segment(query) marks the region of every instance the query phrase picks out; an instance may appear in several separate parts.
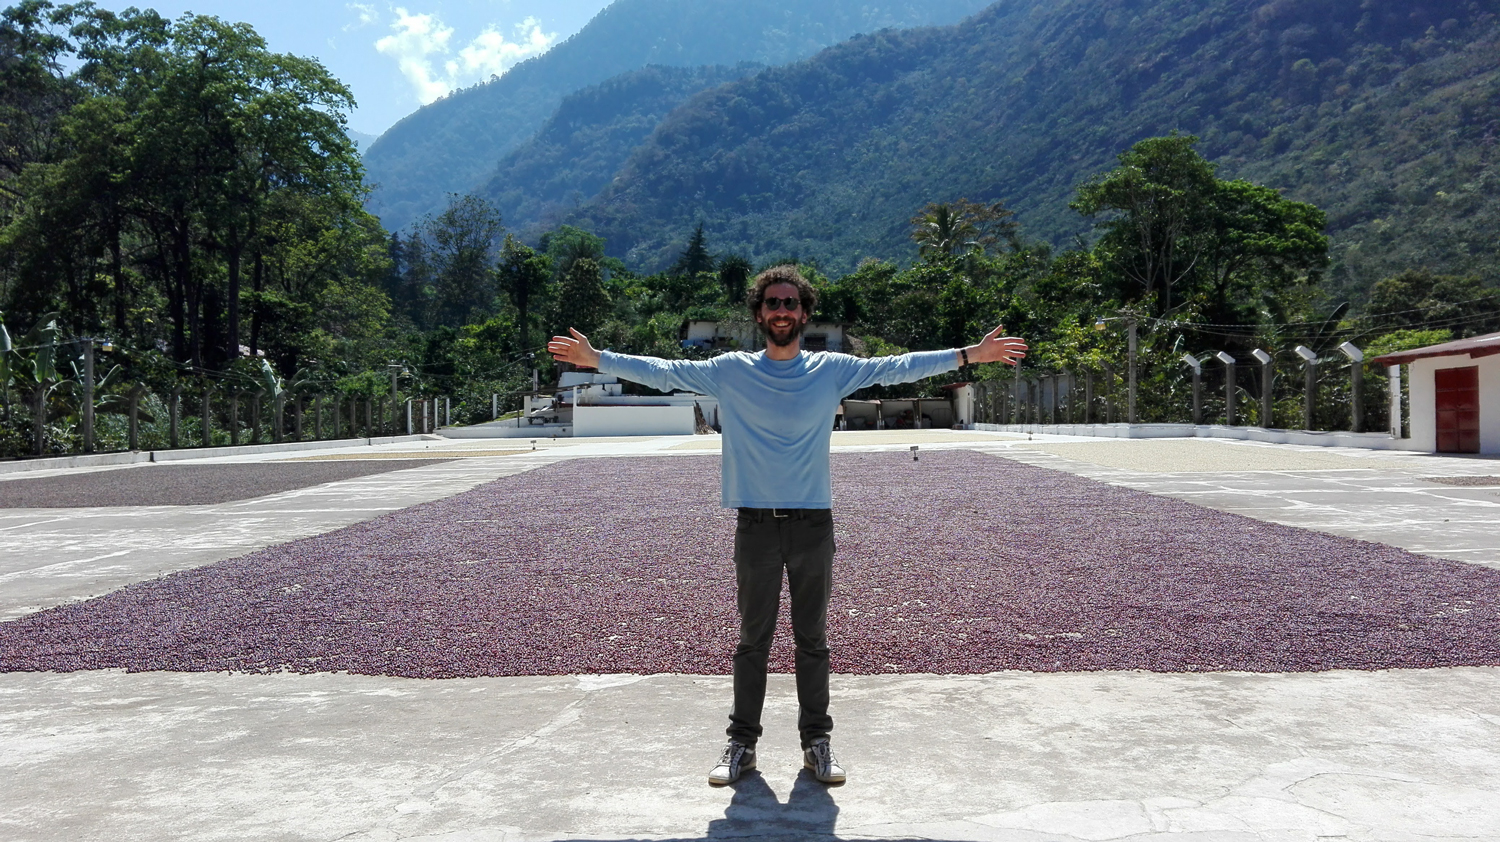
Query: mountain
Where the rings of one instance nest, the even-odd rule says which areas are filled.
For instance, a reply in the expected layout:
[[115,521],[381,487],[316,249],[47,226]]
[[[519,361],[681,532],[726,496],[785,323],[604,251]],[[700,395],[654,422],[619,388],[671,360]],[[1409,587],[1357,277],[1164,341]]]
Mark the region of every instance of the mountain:
[[732,68],[714,66],[691,68],[653,66],[627,73],[570,95],[535,136],[504,158],[479,193],[498,207],[508,228],[525,233],[534,228],[554,223],[578,204],[602,191],[626,162],[631,152],[645,141],[667,115],[697,93],[760,71],[764,66],[747,62]]
[[367,150],[370,146],[377,138],[376,136],[361,132],[350,130],[346,133],[355,144],[359,150]]
[[542,55],[519,64],[500,78],[457,92],[418,110],[389,129],[364,154],[368,182],[376,186],[369,207],[393,230],[441,207],[448,192],[467,192],[484,181],[502,157],[532,137],[568,94],[647,65],[680,66],[732,65],[747,61],[771,66],[800,59],[863,31],[952,23],[983,8],[988,0],[616,0],[576,34]]
[[1414,263],[1439,271],[1496,272],[1500,205],[1500,24],[1490,4],[1463,0],[1060,0],[1003,0],[958,25],[861,35],[806,60],[706,91],[672,112],[599,195],[582,204],[568,219],[606,236],[611,252],[644,270],[666,267],[701,221],[715,249],[761,260],[790,255],[816,259],[832,272],[850,269],[863,257],[908,258],[907,220],[926,202],[960,198],[1007,201],[1030,235],[1066,245],[1092,226],[1067,207],[1079,182],[1116,166],[1116,155],[1136,141],[1176,130],[1202,137],[1200,149],[1228,177],[1248,177],[1329,210],[1343,286],[1357,291],[1382,275]]

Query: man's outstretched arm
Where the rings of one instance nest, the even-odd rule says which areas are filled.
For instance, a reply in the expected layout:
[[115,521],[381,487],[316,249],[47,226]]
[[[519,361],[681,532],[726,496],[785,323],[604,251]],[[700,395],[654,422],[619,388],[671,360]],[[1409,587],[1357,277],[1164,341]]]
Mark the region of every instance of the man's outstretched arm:
[[716,395],[715,372],[712,362],[697,362],[618,354],[594,349],[585,335],[570,327],[570,336],[555,336],[548,343],[547,350],[557,360],[585,368],[591,368],[663,391],[680,389],[708,395]]
[[966,354],[970,364],[1001,362],[1013,365],[1026,355],[1027,345],[1022,339],[1002,335],[1005,329],[1002,324],[974,345],[963,348],[944,351],[912,352],[900,355],[862,359],[847,358],[845,375],[841,383],[843,394],[849,394],[860,389],[877,384],[890,385],[917,381],[962,367]]

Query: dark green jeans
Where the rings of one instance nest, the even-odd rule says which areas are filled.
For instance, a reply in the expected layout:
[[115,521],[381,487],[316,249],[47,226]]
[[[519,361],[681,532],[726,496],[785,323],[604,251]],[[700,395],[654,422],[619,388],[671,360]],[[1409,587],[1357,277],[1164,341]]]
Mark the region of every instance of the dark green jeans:
[[832,584],[832,562],[835,549],[833,524],[830,510],[792,510],[789,516],[779,517],[770,510],[739,510],[734,553],[741,637],[733,658],[734,698],[727,736],[743,744],[754,746],[763,732],[761,720],[766,688],[769,653],[777,622],[784,571],[790,594],[799,713],[798,726],[803,747],[830,735],[833,723],[829,713],[829,650],[826,637],[827,613]]

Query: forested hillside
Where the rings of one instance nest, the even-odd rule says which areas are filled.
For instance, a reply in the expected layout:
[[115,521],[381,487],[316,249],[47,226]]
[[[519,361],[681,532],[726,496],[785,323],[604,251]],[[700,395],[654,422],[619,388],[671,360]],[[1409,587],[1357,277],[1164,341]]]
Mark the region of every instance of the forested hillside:
[[[577,327],[612,349],[674,358],[703,352],[679,344],[686,319],[747,320],[743,293],[758,267],[795,257],[820,293],[816,317],[846,323],[857,354],[955,347],[1002,323],[1032,342],[1029,374],[1122,370],[1133,324],[1145,419],[1183,421],[1190,405],[1184,352],[1202,361],[1264,353],[1300,368],[1305,345],[1334,372],[1346,340],[1373,355],[1496,330],[1500,51],[1496,15],[1471,2],[1112,0],[999,3],[960,26],[875,33],[785,67],[639,70],[571,96],[494,182],[504,212],[482,194],[455,195],[407,229],[393,232],[365,211],[362,164],[344,124],[352,95],[315,60],[272,53],[248,25],[29,0],[0,14],[0,456],[111,448],[233,443],[239,426],[297,432],[301,412],[323,399],[363,403],[366,432],[398,419],[373,407],[391,394],[454,397],[455,418],[488,420],[499,393],[514,410],[547,336]],[[1283,368],[1268,416],[1254,384],[1229,389],[1237,420],[1328,429],[1352,423],[1345,377],[1324,377],[1314,419],[1304,418],[1298,379]],[[1384,405],[1367,403],[1364,427],[1382,429]],[[126,428],[132,405],[149,429]],[[997,367],[948,377],[995,378]],[[532,228],[526,218],[564,213]],[[1208,418],[1229,409],[1208,399]]]
[[1322,0],[1318,2],[1077,0],[1039,5],[1032,0],[1004,0],[957,26],[863,35],[804,62],[772,69],[696,98],[669,116],[605,192],[575,212],[573,221],[606,237],[611,252],[644,269],[666,267],[700,221],[718,246],[758,261],[791,254],[845,272],[865,257],[910,258],[906,220],[927,200],[1003,200],[1016,211],[1026,234],[1063,245],[1090,231],[1091,222],[1068,207],[1078,183],[1111,167],[1118,151],[1145,137],[1178,130],[1202,137],[1201,151],[1228,177],[1244,175],[1327,209],[1341,262],[1335,283],[1356,291],[1416,259],[1430,270],[1494,272],[1500,118],[1500,22],[1487,4],[1465,0]]
[[634,71],[570,95],[535,137],[505,157],[479,193],[493,203],[510,229],[524,234],[552,221],[602,190],[626,162],[631,152],[648,138],[665,116],[694,94],[764,69],[762,65],[747,63],[734,67],[677,68],[654,66]]
[[804,58],[860,32],[955,22],[987,5],[986,0],[705,0],[617,0],[575,35],[543,55],[517,66],[498,79],[455,93],[417,111],[386,132],[363,156],[370,180],[377,187],[369,207],[391,230],[401,229],[424,214],[440,210],[449,192],[465,192],[481,185],[502,157],[532,137],[569,93],[648,65],[680,66],[731,65],[745,61],[774,65]]

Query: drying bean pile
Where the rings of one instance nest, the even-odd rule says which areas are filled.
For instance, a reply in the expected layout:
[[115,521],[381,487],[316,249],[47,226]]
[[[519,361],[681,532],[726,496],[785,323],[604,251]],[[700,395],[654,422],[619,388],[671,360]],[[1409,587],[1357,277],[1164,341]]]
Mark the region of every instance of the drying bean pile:
[[244,500],[363,476],[437,464],[447,460],[415,459],[382,461],[228,463],[201,465],[155,464],[111,470],[0,481],[0,508],[72,508],[181,505],[209,505]]
[[[1113,669],[1293,671],[1500,664],[1500,572],[1365,542],[1265,523],[973,452],[835,454],[833,458],[839,547],[829,633],[837,672],[977,673],[1009,669],[1060,671]],[[131,586],[106,596],[0,624],[0,670],[336,671],[427,678],[620,672],[726,674],[736,637],[731,550],[734,514],[718,509],[718,458],[696,457],[568,461],[323,535]],[[791,670],[790,633],[783,623],[771,665]]]

